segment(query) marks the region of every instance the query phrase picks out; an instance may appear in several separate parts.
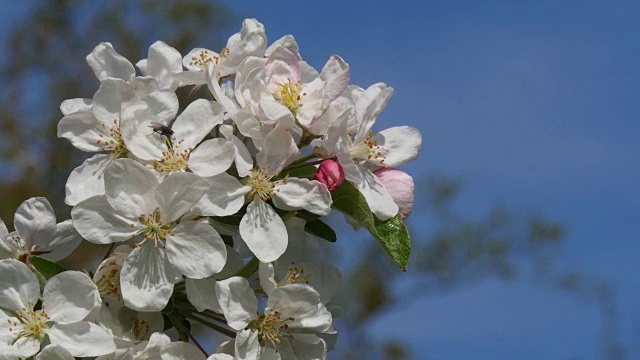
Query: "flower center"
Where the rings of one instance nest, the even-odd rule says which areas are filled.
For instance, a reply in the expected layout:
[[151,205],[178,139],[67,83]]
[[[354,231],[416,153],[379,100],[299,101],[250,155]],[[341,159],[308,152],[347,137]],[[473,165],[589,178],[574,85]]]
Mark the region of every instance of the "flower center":
[[140,319],[133,317],[135,318],[131,318],[132,326],[131,331],[133,334],[135,339],[138,340],[142,340],[146,338],[150,331],[150,327],[147,321]]
[[293,113],[294,113],[303,105],[298,103],[302,98],[302,96],[307,96],[306,92],[301,94],[302,88],[300,81],[293,84],[289,78],[286,84],[281,84],[276,88],[274,96],[276,100],[286,107]]
[[167,151],[162,152],[162,159],[154,162],[154,167],[156,170],[164,174],[169,175],[175,172],[182,172],[187,171],[189,155],[193,148],[191,147],[183,150],[181,149],[184,139],[177,142],[175,137],[166,140]]
[[114,258],[105,263],[98,269],[97,273],[100,274],[100,278],[95,282],[101,296],[106,298],[111,297],[115,298],[120,302],[122,299],[120,288],[120,267]]
[[47,323],[50,319],[49,315],[46,313],[43,305],[41,310],[33,310],[34,305],[30,300],[28,303],[28,309],[24,307],[20,311],[16,311],[17,321],[9,319],[8,321],[10,325],[9,331],[19,339],[23,337],[30,337],[41,341],[43,339],[48,328]]
[[[251,169],[250,174],[245,183],[252,188],[249,194],[250,197],[254,195],[259,196],[262,200],[267,201],[279,191],[274,187],[278,184],[270,179],[274,176],[277,176],[277,174],[271,175],[267,172],[269,165],[264,166],[259,168]],[[285,185],[287,182],[287,178],[281,180]]]
[[226,59],[231,51],[227,48],[223,48],[219,55],[212,55],[207,49],[203,50],[196,56],[192,57],[189,64],[192,65],[198,66],[204,70],[206,70],[208,64],[212,63],[216,67],[225,59]]
[[120,131],[120,124],[118,119],[113,119],[113,125],[101,124],[102,128],[109,131],[109,136],[99,132],[96,143],[101,146],[101,150],[104,151],[113,153],[114,159],[122,158],[127,156],[128,152]]
[[248,326],[248,328],[258,331],[259,340],[262,346],[264,346],[266,342],[270,342],[276,348],[284,338],[290,336],[284,332],[288,327],[288,322],[296,320],[293,317],[281,318],[281,314],[276,310],[265,308],[265,314],[260,315],[258,319],[251,322]]
[[140,223],[146,227],[139,234],[144,236],[144,238],[141,242],[136,244],[137,247],[144,245],[145,241],[153,241],[156,249],[164,246],[163,242],[166,238],[167,234],[174,235],[171,230],[172,226],[172,222],[166,222],[161,220],[160,210],[158,208],[150,214],[141,214],[139,218]]
[[370,160],[378,162],[384,166],[385,156],[389,150],[378,145],[376,141],[373,140],[374,135],[373,131],[369,131],[368,135],[361,143],[355,144],[349,144],[349,147],[351,155],[354,160]]
[[304,276],[304,269],[301,267],[295,265],[295,262],[291,262],[290,266],[288,268],[287,273],[283,276],[281,280],[277,281],[277,286],[283,286],[289,284],[299,283],[303,283],[308,284],[309,279],[311,275]]

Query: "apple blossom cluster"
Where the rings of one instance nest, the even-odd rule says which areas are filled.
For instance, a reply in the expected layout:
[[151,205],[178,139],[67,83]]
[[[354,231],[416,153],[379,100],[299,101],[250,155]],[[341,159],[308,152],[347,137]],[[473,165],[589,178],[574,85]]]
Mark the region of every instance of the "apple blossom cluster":
[[[71,173],[66,184],[65,204],[72,206],[71,219],[58,223],[51,206],[45,198],[29,198],[16,210],[13,233],[0,224],[0,359],[169,359],[325,359],[336,340],[333,318],[339,308],[333,297],[341,286],[341,272],[320,257],[321,241],[336,241],[336,234],[323,219],[335,209],[344,214],[348,222],[367,229],[401,270],[405,270],[411,244],[403,220],[412,212],[414,180],[396,168],[416,158],[422,142],[419,130],[405,125],[375,132],[371,129],[393,94],[392,88],[380,82],[365,89],[349,83],[349,65],[337,55],[331,56],[319,72],[303,60],[293,35],[284,36],[269,45],[263,24],[248,18],[220,52],[197,47],[184,55],[161,41],[152,44],[146,57],[134,65],[118,53],[110,43],[100,43],[86,58],[100,84],[92,98],[69,99],[60,104],[63,116],[58,125],[58,136],[92,155]],[[56,262],[68,256],[82,240],[104,245],[102,253],[81,255],[96,260],[96,269],[66,269]],[[196,324],[219,333],[196,339],[191,329]],[[222,340],[214,354],[207,353],[198,341],[211,345]],[[186,86],[188,95],[180,102],[175,90]]]

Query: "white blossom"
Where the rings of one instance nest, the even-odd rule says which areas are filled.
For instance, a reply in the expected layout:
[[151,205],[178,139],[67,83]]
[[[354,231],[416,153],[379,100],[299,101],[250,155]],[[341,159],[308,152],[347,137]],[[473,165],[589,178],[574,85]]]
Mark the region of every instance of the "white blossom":
[[89,241],[100,244],[109,244],[135,238],[139,239],[134,250],[127,257],[120,272],[120,284],[125,304],[132,309],[148,311],[159,311],[166,305],[175,283],[180,280],[182,274],[192,278],[205,278],[221,270],[226,260],[226,251],[223,241],[215,230],[206,223],[184,219],[179,223],[175,222],[198,202],[208,187],[207,182],[193,173],[176,173],[168,176],[160,184],[152,170],[133,160],[123,159],[111,165],[105,172],[105,195],[95,196],[80,203],[72,209],[72,218],[77,231]]
[[[320,301],[320,296],[311,286],[303,284],[291,284],[277,288],[271,291],[263,314],[255,315],[258,303],[246,279],[239,277],[234,277],[220,281],[215,285],[218,299],[229,326],[238,331],[234,344],[235,359],[261,359],[261,348],[270,348],[278,351],[284,359],[315,359],[318,351],[324,356],[326,349],[324,341],[315,334],[333,334],[332,318],[330,313]],[[295,344],[300,341],[309,344],[313,342],[314,346],[303,346],[304,351],[297,351]]]
[[56,224],[56,219],[53,209],[47,199],[40,197],[35,197],[24,201],[17,209],[14,219],[15,231],[9,234],[4,222],[0,221],[0,258],[14,258],[27,262],[31,256],[38,255],[54,260],[59,260],[65,258],[75,249],[82,239],[74,228],[70,219]]
[[7,259],[0,261],[0,271],[3,275],[0,279],[0,314],[2,322],[0,329],[0,353],[24,357],[28,357],[38,353],[46,337],[52,345],[58,345],[74,356],[82,357],[103,355],[115,351],[115,345],[111,337],[97,325],[84,320],[99,301],[97,288],[85,274],[75,271],[66,271],[51,278],[44,287],[42,295],[43,299],[41,307],[36,309],[40,292],[39,281],[27,266],[17,260]]

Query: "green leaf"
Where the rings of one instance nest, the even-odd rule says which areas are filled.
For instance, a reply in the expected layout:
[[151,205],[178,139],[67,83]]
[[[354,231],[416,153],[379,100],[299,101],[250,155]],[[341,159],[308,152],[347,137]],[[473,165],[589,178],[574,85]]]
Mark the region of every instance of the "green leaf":
[[29,259],[30,268],[34,273],[38,279],[40,285],[41,293],[44,289],[44,287],[48,280],[54,276],[62,272],[66,271],[66,269],[60,265],[52,261],[36,256],[31,256]]
[[340,187],[332,192],[333,203],[333,207],[351,217],[370,232],[378,242],[383,249],[400,268],[403,272],[406,270],[411,248],[410,237],[408,231],[403,223],[399,214],[389,220],[381,221],[376,218],[371,211],[364,196],[349,182],[345,181]]
[[29,259],[29,263],[42,275],[48,280],[54,276],[67,270],[57,263],[47,259],[36,256],[31,256]]
[[305,231],[311,234],[326,240],[330,242],[336,242],[337,238],[335,231],[327,224],[320,220],[316,219],[317,220],[310,220],[305,223]]
[[306,178],[310,178],[314,175],[317,170],[317,167],[313,165],[309,165],[311,166],[307,166],[293,169],[286,172],[286,175],[289,177]]

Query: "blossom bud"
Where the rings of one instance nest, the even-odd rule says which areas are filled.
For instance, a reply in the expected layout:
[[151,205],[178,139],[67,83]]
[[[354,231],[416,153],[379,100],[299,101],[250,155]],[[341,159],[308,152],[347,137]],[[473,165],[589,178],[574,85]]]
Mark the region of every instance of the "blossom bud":
[[413,207],[414,195],[414,185],[413,178],[405,172],[392,168],[381,168],[373,172],[381,181],[391,196],[398,207],[403,220],[407,218],[411,213]]
[[321,183],[326,185],[329,191],[332,191],[338,188],[343,182],[345,177],[343,169],[339,163],[331,159],[327,159],[321,163],[314,176],[314,179]]

